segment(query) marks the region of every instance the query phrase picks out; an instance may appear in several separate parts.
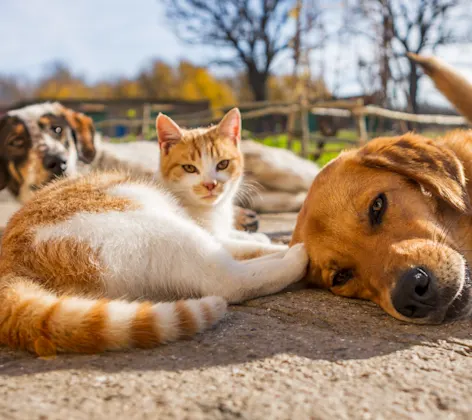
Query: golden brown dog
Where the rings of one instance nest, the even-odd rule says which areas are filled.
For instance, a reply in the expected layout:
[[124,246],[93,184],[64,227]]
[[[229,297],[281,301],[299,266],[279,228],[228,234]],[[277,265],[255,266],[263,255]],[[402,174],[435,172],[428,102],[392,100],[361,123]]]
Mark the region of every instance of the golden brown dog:
[[[472,217],[470,199],[472,187],[468,180],[472,178],[472,131],[455,131],[440,139],[433,140],[411,133],[399,137],[377,138],[362,148],[344,153],[325,167],[314,181],[297,221],[292,244],[304,242],[310,257],[308,280],[316,285],[343,296],[367,299],[376,303],[392,316],[405,321],[421,323],[439,323],[468,316],[472,311],[472,283],[468,266],[472,263]],[[447,90],[450,100],[467,94],[472,99],[472,86],[448,68],[445,76],[443,67],[429,67],[429,73],[444,82],[440,87]],[[463,101],[455,105],[460,109]]]

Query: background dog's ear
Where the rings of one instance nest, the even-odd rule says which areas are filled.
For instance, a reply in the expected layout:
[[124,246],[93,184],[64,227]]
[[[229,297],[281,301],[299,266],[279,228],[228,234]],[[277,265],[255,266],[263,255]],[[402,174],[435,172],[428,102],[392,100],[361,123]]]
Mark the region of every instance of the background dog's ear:
[[401,174],[415,181],[428,191],[457,210],[467,213],[471,211],[470,199],[466,187],[466,182],[463,165],[454,153],[446,147],[439,144],[435,141],[413,134],[407,134],[393,140],[389,138],[381,138],[373,141],[359,151],[361,163],[368,167],[383,168]]
[[94,139],[95,135],[95,131],[92,119],[84,114],[67,109],[65,109],[65,116],[73,132],[74,137],[78,153],[78,156],[80,160],[86,163],[91,163],[95,157],[96,153],[96,147]]
[[6,115],[0,119],[0,191],[7,187],[9,180],[8,163],[4,155],[4,150],[6,138],[9,132],[8,127],[8,123],[11,117]]
[[0,158],[0,190],[2,190],[7,187],[8,183],[9,183],[10,177],[8,170],[8,165],[6,161],[2,158]]

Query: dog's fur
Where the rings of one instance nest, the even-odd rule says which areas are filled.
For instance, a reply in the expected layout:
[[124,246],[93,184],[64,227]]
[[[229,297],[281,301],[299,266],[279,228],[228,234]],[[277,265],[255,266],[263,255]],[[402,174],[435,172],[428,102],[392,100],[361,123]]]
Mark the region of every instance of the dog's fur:
[[[60,175],[71,177],[88,169],[107,170],[123,170],[136,176],[153,177],[154,173],[143,167],[125,161],[100,148],[100,137],[96,134],[92,119],[85,115],[67,108],[57,102],[51,103],[40,103],[9,111],[0,121],[0,190],[7,188],[19,202],[24,203],[32,197],[34,192]],[[235,227],[239,230],[258,231],[258,217],[254,211],[235,206]],[[55,167],[51,169],[51,164],[56,158],[64,162],[63,169]]]
[[[343,153],[324,168],[314,181],[297,221],[292,244],[304,242],[310,257],[309,282],[343,296],[368,299],[380,305],[386,312],[401,320],[420,323],[439,323],[468,316],[472,310],[472,285],[468,267],[472,262],[472,218],[469,198],[472,193],[472,184],[468,181],[472,176],[472,131],[458,130],[434,140],[412,133],[397,137],[377,138],[362,148]],[[439,60],[415,56],[422,62],[440,90],[468,117],[472,117],[472,86]],[[399,304],[398,296],[413,303],[406,306]]]

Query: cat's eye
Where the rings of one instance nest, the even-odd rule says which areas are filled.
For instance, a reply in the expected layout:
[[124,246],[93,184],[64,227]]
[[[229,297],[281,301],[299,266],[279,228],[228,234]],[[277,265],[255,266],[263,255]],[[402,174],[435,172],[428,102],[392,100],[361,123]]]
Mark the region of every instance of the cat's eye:
[[353,270],[349,269],[342,269],[337,271],[334,275],[332,279],[332,287],[337,287],[345,285],[348,281],[352,279],[354,276]]
[[370,205],[369,210],[369,219],[371,226],[377,226],[381,224],[388,205],[387,198],[385,194],[381,193],[374,199]]
[[22,138],[18,138],[20,137],[16,138],[13,138],[13,139],[9,141],[8,145],[13,147],[16,148],[20,148],[24,146],[25,142],[26,141]]
[[220,161],[217,165],[217,170],[225,170],[229,165],[229,160],[224,160]]
[[186,164],[181,167],[188,173],[194,173],[198,172],[197,168],[194,165]]

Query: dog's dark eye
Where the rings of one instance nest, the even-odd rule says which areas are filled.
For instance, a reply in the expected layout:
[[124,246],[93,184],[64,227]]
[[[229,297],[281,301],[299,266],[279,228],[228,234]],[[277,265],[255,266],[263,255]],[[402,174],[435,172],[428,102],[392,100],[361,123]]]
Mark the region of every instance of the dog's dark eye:
[[224,170],[228,167],[229,163],[229,160],[224,160],[220,161],[217,165],[217,170]]
[[9,146],[11,146],[15,148],[20,148],[24,146],[25,142],[26,141],[22,138],[15,138],[11,140],[10,139],[9,144],[8,142]]
[[332,282],[332,287],[337,287],[345,285],[346,283],[354,277],[353,270],[349,269],[341,269],[336,272],[333,277]]
[[369,220],[371,225],[374,226],[380,225],[382,223],[382,219],[386,211],[388,203],[385,194],[381,193],[373,200],[370,206],[369,211]]
[[58,126],[51,126],[51,129],[54,133],[58,135],[62,133],[62,127]]
[[194,173],[199,171],[197,169],[194,165],[186,164],[181,167],[188,173]]

